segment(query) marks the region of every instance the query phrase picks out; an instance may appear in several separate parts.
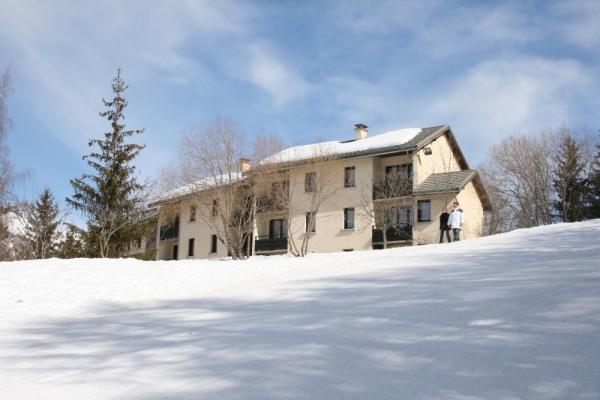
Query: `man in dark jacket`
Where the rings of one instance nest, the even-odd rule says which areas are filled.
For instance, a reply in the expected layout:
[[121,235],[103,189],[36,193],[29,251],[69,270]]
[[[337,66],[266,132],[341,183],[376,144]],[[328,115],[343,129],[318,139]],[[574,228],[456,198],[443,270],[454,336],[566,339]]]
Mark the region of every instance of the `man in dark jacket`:
[[447,209],[448,208],[444,207],[440,216],[440,242],[438,243],[443,243],[443,237],[445,232],[447,239],[447,243],[451,243],[450,231],[450,227],[448,226],[448,222],[449,214],[447,213]]

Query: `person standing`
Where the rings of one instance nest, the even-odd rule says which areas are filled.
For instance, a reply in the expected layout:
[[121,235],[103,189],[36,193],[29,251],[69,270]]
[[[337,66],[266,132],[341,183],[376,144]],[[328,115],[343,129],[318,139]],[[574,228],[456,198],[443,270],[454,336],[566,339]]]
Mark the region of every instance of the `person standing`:
[[446,234],[447,242],[451,244],[450,229],[448,223],[449,215],[446,207],[444,207],[440,216],[440,239],[439,243],[443,243],[444,232]]
[[452,211],[449,215],[448,220],[448,227],[453,230],[454,237],[453,241],[460,241],[460,234],[464,224],[464,214],[463,210],[459,207],[459,203],[454,201],[453,205],[454,209]]

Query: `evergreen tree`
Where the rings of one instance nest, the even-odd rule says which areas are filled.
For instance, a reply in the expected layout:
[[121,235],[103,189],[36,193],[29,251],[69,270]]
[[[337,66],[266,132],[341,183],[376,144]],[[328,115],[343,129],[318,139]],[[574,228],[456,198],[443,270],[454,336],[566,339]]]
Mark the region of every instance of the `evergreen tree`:
[[600,143],[597,143],[595,147],[596,147],[596,155],[591,167],[590,173],[588,178],[589,204],[586,215],[589,218],[600,218]]
[[77,258],[89,258],[98,254],[98,250],[91,242],[90,244],[88,233],[84,230],[72,224],[67,224],[63,237],[58,246],[57,257],[66,259]]
[[584,176],[586,165],[582,160],[583,159],[580,146],[571,134],[565,134],[560,140],[555,157],[555,165],[553,185],[558,197],[553,204],[557,217],[564,222],[570,222],[581,221],[585,215],[586,191],[587,184]]
[[117,75],[112,82],[112,87],[115,97],[111,102],[102,99],[108,110],[100,113],[100,117],[106,117],[111,123],[112,131],[106,133],[103,140],[95,139],[89,140],[89,146],[98,146],[99,150],[83,157],[96,172],[92,174],[85,174],[80,178],[71,181],[75,193],[67,202],[83,214],[87,220],[88,232],[88,246],[97,247],[98,251],[95,255],[102,257],[119,256],[126,252],[132,240],[139,234],[140,224],[145,215],[145,205],[141,194],[146,186],[139,182],[135,173],[135,166],[130,163],[146,145],[130,144],[124,141],[131,136],[143,133],[144,129],[138,130],[125,130],[125,126],[119,122],[124,118],[123,112],[128,104],[123,95],[128,87],[122,79],[120,67]]
[[30,242],[29,247],[32,251],[32,258],[43,259],[54,256],[56,242],[60,236],[58,228],[62,221],[59,206],[56,202],[49,188],[46,187],[33,206],[29,217],[27,221],[27,240]]

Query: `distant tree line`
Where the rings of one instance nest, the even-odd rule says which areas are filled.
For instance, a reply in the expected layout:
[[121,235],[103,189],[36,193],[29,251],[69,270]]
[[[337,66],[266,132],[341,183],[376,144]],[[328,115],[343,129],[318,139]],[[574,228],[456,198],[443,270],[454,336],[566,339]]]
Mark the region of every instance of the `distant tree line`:
[[519,228],[527,228],[559,222],[576,222],[600,217],[600,142],[586,129],[572,129],[563,125],[556,129],[546,129],[530,134],[513,134],[489,148],[486,161],[477,166],[493,206],[493,211],[486,214],[485,233],[489,235],[505,232]]

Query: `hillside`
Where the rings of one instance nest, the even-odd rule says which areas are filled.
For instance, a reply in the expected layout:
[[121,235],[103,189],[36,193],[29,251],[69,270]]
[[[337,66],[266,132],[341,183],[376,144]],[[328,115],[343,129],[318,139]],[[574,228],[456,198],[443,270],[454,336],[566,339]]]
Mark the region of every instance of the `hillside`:
[[257,257],[247,261],[192,261],[144,262],[133,260],[49,260],[0,264],[0,398],[77,398],[354,399],[499,399],[600,398],[600,220],[582,223],[554,225],[457,243],[368,252],[313,254],[303,260],[289,257]]

